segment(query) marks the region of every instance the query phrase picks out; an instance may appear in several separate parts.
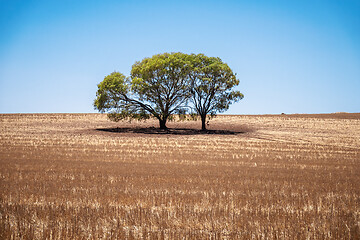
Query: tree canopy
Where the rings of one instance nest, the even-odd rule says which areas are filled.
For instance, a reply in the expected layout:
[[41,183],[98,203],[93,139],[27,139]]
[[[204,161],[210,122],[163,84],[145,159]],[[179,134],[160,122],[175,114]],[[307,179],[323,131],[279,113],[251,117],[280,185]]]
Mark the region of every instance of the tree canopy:
[[218,112],[222,112],[228,109],[230,104],[243,98],[243,94],[232,89],[240,83],[228,65],[219,58],[212,57],[208,57],[202,54],[166,53],[152,56],[151,58],[145,58],[141,61],[135,63],[132,67],[130,78],[118,72],[114,72],[104,78],[104,80],[98,85],[98,89],[94,103],[94,107],[101,112],[107,112],[110,119],[114,121],[118,121],[124,119],[147,119],[152,116],[158,119],[161,129],[166,129],[166,122],[173,114],[191,112],[190,109],[200,116],[202,121],[202,130],[206,129],[205,121],[208,114],[214,115]]
[[244,95],[238,91],[232,89],[239,84],[239,81],[229,66],[219,58],[215,57],[208,57],[203,54],[199,54],[197,55],[193,54],[188,56],[191,67],[190,75],[191,83],[191,87],[190,89],[191,95],[190,99],[197,114],[201,117],[202,125],[202,130],[206,130],[206,118],[207,114],[214,115],[219,112],[223,112],[227,110],[231,104],[242,99]]
[[165,129],[168,118],[174,113],[183,112],[190,93],[189,87],[191,82],[188,76],[191,67],[186,62],[187,55],[182,53],[165,53],[156,55],[150,58],[146,58],[141,61],[134,64],[131,71],[131,78],[127,78],[121,73],[115,72],[105,77],[103,81],[98,86],[97,97],[94,103],[95,108],[102,112],[109,112],[110,119],[117,121],[123,119],[146,119],[151,115],[158,119],[161,129]]

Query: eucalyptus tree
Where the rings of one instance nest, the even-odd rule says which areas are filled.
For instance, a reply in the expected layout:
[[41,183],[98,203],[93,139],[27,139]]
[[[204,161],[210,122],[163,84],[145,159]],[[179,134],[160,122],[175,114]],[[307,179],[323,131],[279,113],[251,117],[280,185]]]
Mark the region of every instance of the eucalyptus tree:
[[188,55],[181,53],[165,53],[152,56],[151,58],[145,58],[141,61],[137,62],[132,66],[131,77],[126,77],[122,74],[118,72],[114,72],[104,78],[104,80],[99,84],[94,103],[94,107],[101,112],[107,112],[110,119],[114,121],[118,121],[124,119],[146,119],[152,116],[159,120],[160,129],[166,129],[166,121],[175,113],[183,112],[186,107],[187,101],[191,92],[189,88],[191,86],[189,75],[191,68],[187,61]]
[[242,99],[245,96],[240,92],[233,88],[239,85],[239,81],[229,66],[217,57],[208,57],[203,54],[192,54],[188,56],[188,62],[190,62],[191,70],[189,73],[189,77],[191,80],[191,86],[190,90],[191,94],[190,100],[196,113],[200,116],[202,123],[202,130],[206,130],[206,118],[209,113],[212,117],[217,113],[226,111],[232,103],[236,102]]

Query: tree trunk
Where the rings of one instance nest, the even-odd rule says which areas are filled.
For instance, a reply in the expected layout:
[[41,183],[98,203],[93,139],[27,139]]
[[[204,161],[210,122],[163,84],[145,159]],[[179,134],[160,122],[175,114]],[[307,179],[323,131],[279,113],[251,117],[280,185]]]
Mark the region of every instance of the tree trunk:
[[159,119],[160,129],[167,129],[166,124],[167,119],[166,118],[164,119]]
[[201,115],[202,127],[202,131],[205,131],[206,129],[206,114],[202,114],[204,115]]

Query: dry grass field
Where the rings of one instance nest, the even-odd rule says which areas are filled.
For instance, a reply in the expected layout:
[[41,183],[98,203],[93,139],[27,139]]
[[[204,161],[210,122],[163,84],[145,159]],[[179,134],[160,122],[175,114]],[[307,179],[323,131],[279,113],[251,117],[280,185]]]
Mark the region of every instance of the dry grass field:
[[195,130],[200,128],[201,122],[172,122],[167,125],[172,129],[166,133],[150,127],[157,127],[157,121],[111,123],[104,114],[22,114],[0,115],[0,239],[360,239],[360,114],[347,114],[314,115],[234,116],[220,116],[210,121],[209,132],[205,134]]

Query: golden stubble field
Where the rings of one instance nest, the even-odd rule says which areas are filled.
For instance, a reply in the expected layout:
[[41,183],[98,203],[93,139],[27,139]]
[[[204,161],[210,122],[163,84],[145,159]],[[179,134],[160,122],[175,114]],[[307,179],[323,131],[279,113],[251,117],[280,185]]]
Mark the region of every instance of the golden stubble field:
[[104,114],[2,114],[0,120],[0,239],[360,239],[360,114],[299,115],[249,116],[220,116],[210,121],[210,129],[225,130],[204,134],[189,129],[200,129],[200,122],[172,122],[167,125],[174,130],[168,133],[158,132],[151,127],[157,127],[157,121],[111,123]]

